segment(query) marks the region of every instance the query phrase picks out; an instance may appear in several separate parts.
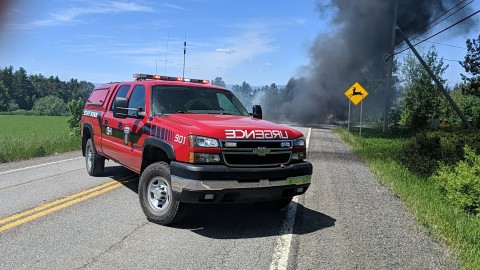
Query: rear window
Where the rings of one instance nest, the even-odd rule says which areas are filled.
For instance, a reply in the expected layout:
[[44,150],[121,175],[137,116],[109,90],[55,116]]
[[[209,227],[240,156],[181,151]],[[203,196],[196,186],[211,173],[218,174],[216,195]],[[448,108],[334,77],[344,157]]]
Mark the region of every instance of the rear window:
[[94,89],[89,98],[87,102],[87,105],[99,106],[103,106],[107,96],[110,89],[111,88],[102,88],[98,89]]

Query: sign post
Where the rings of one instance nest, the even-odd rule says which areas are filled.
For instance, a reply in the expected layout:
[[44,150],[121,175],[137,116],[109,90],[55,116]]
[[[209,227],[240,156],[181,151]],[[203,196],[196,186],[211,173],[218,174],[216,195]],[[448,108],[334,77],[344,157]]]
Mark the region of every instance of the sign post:
[[[355,82],[344,94],[355,106],[359,103],[361,104],[360,113],[360,123],[359,136],[361,136],[362,123],[363,105],[362,101],[368,94],[368,92],[357,82]],[[348,127],[348,131],[350,131],[350,102],[349,104],[349,112]]]
[[360,122],[359,133],[359,137],[361,137],[362,126],[362,122],[363,106],[363,101],[361,101],[360,104]]

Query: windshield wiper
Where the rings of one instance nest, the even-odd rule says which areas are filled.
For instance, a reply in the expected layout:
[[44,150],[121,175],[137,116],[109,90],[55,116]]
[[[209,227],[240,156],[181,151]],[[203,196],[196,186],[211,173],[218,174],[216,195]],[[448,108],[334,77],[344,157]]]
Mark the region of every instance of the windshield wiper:
[[177,111],[173,113],[179,113],[184,114],[188,113],[195,114],[195,112],[187,111]]

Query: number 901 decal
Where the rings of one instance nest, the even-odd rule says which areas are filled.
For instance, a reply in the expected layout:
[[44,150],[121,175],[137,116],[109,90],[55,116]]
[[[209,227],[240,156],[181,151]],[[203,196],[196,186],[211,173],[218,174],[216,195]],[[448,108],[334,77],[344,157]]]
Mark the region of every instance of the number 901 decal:
[[183,136],[179,134],[177,134],[175,135],[175,139],[174,141],[181,144],[185,144],[186,140],[186,136]]

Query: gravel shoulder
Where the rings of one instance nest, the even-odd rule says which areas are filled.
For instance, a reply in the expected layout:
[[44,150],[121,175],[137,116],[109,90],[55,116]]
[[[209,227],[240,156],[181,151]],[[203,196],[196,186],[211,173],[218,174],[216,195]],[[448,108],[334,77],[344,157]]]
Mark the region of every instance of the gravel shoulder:
[[[295,238],[295,253],[291,269],[455,269],[459,268],[448,248],[430,238],[428,232],[413,216],[397,197],[393,196],[390,191],[376,180],[363,161],[352,152],[339,136],[326,129],[313,129],[309,149],[309,159],[314,165],[313,181],[318,183],[312,185],[300,202],[306,208],[322,213],[326,218],[312,222],[334,221],[334,226],[328,226],[324,229],[305,234],[298,234]],[[307,213],[298,212],[296,223],[297,230],[313,225]]]

